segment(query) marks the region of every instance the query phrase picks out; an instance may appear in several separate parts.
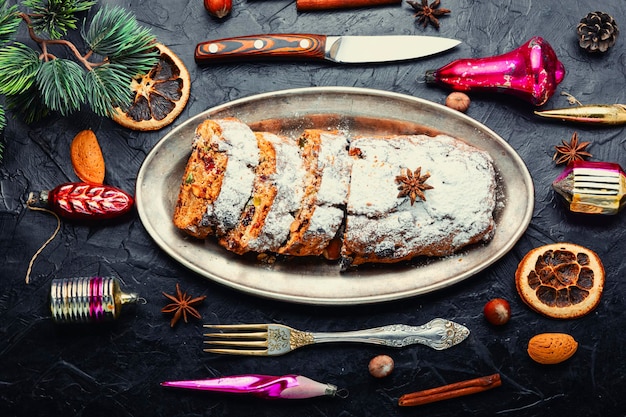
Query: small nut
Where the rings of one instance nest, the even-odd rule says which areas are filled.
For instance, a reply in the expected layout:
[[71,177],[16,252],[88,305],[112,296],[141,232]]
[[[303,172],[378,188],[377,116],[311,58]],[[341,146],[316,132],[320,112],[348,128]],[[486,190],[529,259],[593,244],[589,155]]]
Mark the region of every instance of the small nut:
[[462,112],[466,112],[470,105],[471,100],[467,95],[461,92],[453,92],[447,96],[445,103],[446,106],[458,111]]
[[223,18],[231,12],[232,6],[232,0],[204,0],[204,5],[206,10],[213,16],[219,18]]
[[562,333],[545,333],[536,335],[529,340],[527,351],[530,357],[535,361],[542,364],[555,364],[563,362],[573,356],[577,349],[578,345],[576,341],[571,335]]
[[483,313],[488,322],[492,324],[497,326],[506,324],[509,320],[511,316],[511,312],[510,305],[505,299],[499,298],[494,298],[485,304],[483,309]]
[[371,359],[369,363],[368,368],[370,374],[376,378],[383,378],[389,375],[393,371],[394,367],[394,362],[392,358],[386,355],[379,355]]
[[200,185],[196,183],[192,183],[194,184],[191,184],[191,191],[194,196],[198,198],[205,198],[206,196],[205,188]]
[[338,260],[341,256],[341,252],[342,240],[338,238],[334,238],[329,242],[328,246],[324,249],[322,254],[326,259],[331,260]]

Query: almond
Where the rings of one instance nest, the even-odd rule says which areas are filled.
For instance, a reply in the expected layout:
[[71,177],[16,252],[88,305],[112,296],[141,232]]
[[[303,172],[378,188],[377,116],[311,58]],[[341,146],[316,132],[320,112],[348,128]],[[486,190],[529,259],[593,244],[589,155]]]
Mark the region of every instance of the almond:
[[529,340],[527,351],[530,357],[535,361],[542,364],[555,364],[563,362],[573,356],[577,349],[578,345],[576,341],[571,335],[563,333],[545,333],[536,335]]
[[76,135],[71,143],[70,150],[71,161],[76,175],[84,182],[96,184],[102,184],[105,176],[105,164],[102,152],[96,136],[92,130],[83,130]]

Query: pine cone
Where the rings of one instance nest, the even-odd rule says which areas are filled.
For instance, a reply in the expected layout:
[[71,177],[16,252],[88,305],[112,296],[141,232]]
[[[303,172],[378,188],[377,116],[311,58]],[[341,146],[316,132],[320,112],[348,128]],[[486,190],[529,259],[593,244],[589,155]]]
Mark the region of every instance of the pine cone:
[[589,14],[581,20],[577,27],[577,32],[579,39],[579,46],[589,52],[605,52],[615,44],[619,31],[616,23],[612,16],[602,12],[596,11]]

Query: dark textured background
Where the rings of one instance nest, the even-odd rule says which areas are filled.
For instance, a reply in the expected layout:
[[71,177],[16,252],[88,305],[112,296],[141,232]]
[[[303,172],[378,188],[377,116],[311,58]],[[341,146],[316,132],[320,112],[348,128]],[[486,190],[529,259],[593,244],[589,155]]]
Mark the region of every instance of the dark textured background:
[[[514,49],[536,34],[549,40],[568,73],[546,108],[568,107],[563,90],[585,103],[626,103],[626,52],[624,34],[607,54],[591,57],[577,46],[575,26],[582,17],[597,8],[609,13],[626,29],[626,2],[498,0],[442,0],[453,13],[441,20],[441,30],[417,27],[408,5],[314,13],[297,13],[294,0],[235,0],[232,15],[221,22],[207,15],[200,0],[102,1],[128,8],[185,62],[192,76],[191,99],[176,123],[157,133],[135,133],[85,111],[66,118],[50,118],[29,127],[11,117],[1,139],[6,148],[0,176],[0,415],[167,416],[197,415],[214,416],[405,416],[423,414],[431,416],[497,415],[506,416],[626,416],[626,378],[624,257],[626,215],[588,218],[569,215],[549,186],[562,169],[552,162],[553,147],[577,131],[582,141],[590,141],[594,159],[626,164],[626,140],[623,127],[594,128],[546,122],[533,117],[532,108],[518,100],[496,95],[474,96],[468,115],[485,124],[509,142],[527,164],[535,185],[535,211],[527,232],[509,253],[490,268],[458,285],[426,296],[365,307],[313,307],[259,299],[212,283],[177,264],[155,245],[135,214],[122,222],[92,226],[64,222],[60,232],[35,263],[30,286],[23,283],[29,259],[55,228],[53,216],[25,209],[26,193],[76,180],[69,157],[69,143],[79,130],[90,128],[97,134],[107,163],[106,183],[133,191],[138,170],[153,145],[174,126],[212,106],[255,94],[288,88],[318,86],[359,86],[404,93],[443,104],[447,91],[423,85],[423,72],[458,58],[491,56]],[[279,322],[311,330],[344,330],[393,323],[421,324],[438,315],[466,324],[472,332],[468,340],[454,348],[439,352],[420,346],[394,350],[361,345],[334,345],[301,349],[286,356],[266,359],[216,356],[201,353],[201,322],[180,323],[174,330],[160,310],[167,302],[160,291],[173,292],[177,282],[190,294],[208,296],[200,310],[206,322]],[[330,34],[428,34],[461,39],[463,44],[446,54],[415,62],[356,66],[288,62],[232,64],[198,68],[192,59],[195,43],[214,38],[269,32],[308,32]],[[583,318],[563,322],[544,318],[528,310],[516,294],[513,277],[518,261],[533,247],[557,241],[569,241],[590,247],[602,257],[607,273],[605,292],[597,310]],[[89,276],[98,274],[119,276],[126,290],[138,292],[148,303],[128,309],[120,320],[105,326],[60,327],[52,323],[48,309],[49,281],[55,277]],[[211,377],[245,373],[283,374],[297,373],[349,389],[350,397],[274,402],[206,393],[165,390],[158,383],[165,380]],[[399,409],[396,404],[401,394],[497,372],[501,374],[504,386],[482,394],[416,408]],[[567,363],[543,367],[531,361],[525,352],[528,339],[535,334],[550,331],[571,333],[580,343],[578,351]],[[513,311],[510,323],[497,329],[486,324],[481,313],[484,303],[495,296],[509,299]],[[397,368],[389,378],[375,381],[367,372],[368,359],[381,352],[393,356]]]

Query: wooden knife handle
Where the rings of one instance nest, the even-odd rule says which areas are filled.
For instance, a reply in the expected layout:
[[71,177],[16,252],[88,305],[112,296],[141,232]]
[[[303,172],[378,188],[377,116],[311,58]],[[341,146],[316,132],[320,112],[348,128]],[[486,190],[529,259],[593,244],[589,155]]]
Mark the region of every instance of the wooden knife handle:
[[195,61],[199,64],[205,64],[210,62],[272,58],[291,58],[323,60],[325,55],[325,46],[326,36],[309,34],[270,34],[266,35],[254,35],[221,39],[199,43],[195,50]]
[[296,6],[298,11],[314,11],[347,8],[369,7],[402,3],[401,0],[296,0]]

